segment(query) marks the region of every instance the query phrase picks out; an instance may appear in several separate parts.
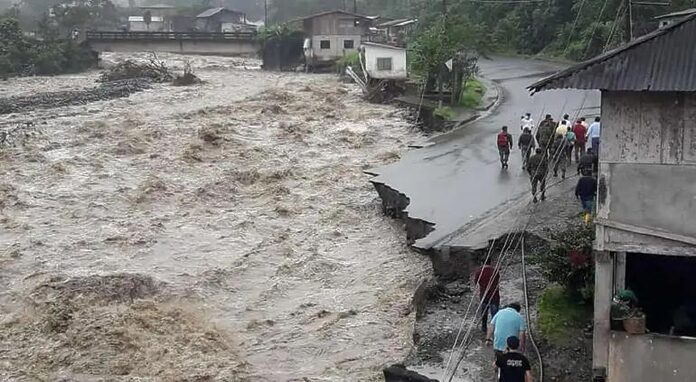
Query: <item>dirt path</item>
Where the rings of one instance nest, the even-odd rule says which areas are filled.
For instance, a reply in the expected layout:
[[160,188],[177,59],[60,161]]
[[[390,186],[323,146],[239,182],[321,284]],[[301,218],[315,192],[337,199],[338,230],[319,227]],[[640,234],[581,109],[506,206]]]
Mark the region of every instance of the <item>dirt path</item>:
[[[33,121],[32,134],[20,139],[17,147],[0,150],[0,225],[0,380],[72,379],[147,380],[361,381],[378,379],[380,367],[408,354],[414,315],[410,313],[410,297],[421,279],[430,275],[429,263],[405,247],[401,227],[381,215],[379,204],[362,170],[398,159],[402,149],[420,137],[394,108],[364,104],[353,87],[340,84],[332,77],[295,74],[271,74],[244,68],[252,64],[217,58],[196,58],[193,63],[206,85],[179,89],[161,84],[125,99],[4,116],[0,128]],[[54,78],[45,83],[20,80],[8,86],[36,86],[36,90],[59,90],[62,82]],[[92,84],[94,73],[65,82],[73,90]],[[179,66],[181,57],[164,57]],[[26,94],[18,89],[7,94]]]

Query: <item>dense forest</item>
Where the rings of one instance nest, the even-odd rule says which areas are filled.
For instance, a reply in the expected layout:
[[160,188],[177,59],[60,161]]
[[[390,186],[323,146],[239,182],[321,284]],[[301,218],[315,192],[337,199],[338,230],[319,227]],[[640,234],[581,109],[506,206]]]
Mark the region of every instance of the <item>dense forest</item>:
[[[663,3],[659,0],[634,1],[630,14],[626,6],[628,0],[110,0],[75,0],[90,5],[92,11],[78,17],[98,17],[101,24],[129,11],[124,8],[113,8],[113,4],[123,7],[133,7],[139,4],[167,3],[194,11],[220,5],[246,12],[250,20],[263,20],[267,6],[269,23],[278,24],[310,14],[333,9],[343,9],[369,15],[380,15],[390,17],[417,17],[420,21],[417,35],[422,35],[427,29],[435,29],[447,34],[449,42],[461,49],[472,49],[483,53],[498,52],[560,56],[575,60],[585,59],[628,40],[628,21],[632,20],[634,37],[655,29],[656,23],[653,18],[658,15],[696,6],[696,0],[673,0]],[[6,11],[15,13],[26,31],[28,20],[35,20],[38,25],[50,8],[56,4],[73,3],[67,0],[0,0],[6,4]],[[7,5],[12,1],[15,6],[8,10]]]

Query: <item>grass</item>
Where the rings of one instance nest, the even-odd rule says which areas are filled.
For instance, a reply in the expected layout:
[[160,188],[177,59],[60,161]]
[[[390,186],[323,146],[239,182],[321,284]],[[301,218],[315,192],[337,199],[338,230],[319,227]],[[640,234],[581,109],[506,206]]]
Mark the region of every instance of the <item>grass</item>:
[[456,115],[456,114],[450,107],[446,106],[443,107],[439,107],[433,111],[433,115],[442,118],[447,121],[452,120]]
[[470,79],[463,87],[460,101],[460,105],[468,108],[472,108],[479,107],[481,104],[483,96],[486,90],[485,86],[479,81],[475,79]]
[[572,329],[581,329],[591,317],[592,312],[591,307],[578,302],[569,295],[563,287],[559,286],[551,286],[545,290],[540,299],[538,306],[538,326],[541,334],[545,339],[554,344],[560,345],[567,342],[567,337],[576,335]]

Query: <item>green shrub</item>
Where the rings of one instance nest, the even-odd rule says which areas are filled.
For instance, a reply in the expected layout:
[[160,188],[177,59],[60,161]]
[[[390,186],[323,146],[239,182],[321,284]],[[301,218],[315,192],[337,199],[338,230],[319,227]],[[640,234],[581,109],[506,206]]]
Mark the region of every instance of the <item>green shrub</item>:
[[595,236],[594,225],[572,225],[561,231],[551,234],[552,244],[548,250],[542,250],[530,258],[531,262],[538,265],[545,278],[549,281],[561,285],[573,296],[578,299],[589,300],[592,296],[594,281],[594,268],[592,254],[592,244]]
[[486,90],[482,83],[475,79],[469,79],[462,90],[462,93],[460,99],[460,105],[469,108],[474,108],[480,106],[482,101],[483,96]]
[[576,299],[562,287],[558,285],[555,285],[545,289],[539,300],[538,307],[538,316],[537,325],[542,336],[547,340],[555,344],[563,344],[568,339],[568,328],[572,328],[581,329],[591,317],[591,307],[585,304],[578,303]]
[[440,107],[434,110],[433,115],[437,117],[441,118],[447,121],[454,119],[456,115],[454,111],[449,107],[447,106],[443,106],[445,107]]

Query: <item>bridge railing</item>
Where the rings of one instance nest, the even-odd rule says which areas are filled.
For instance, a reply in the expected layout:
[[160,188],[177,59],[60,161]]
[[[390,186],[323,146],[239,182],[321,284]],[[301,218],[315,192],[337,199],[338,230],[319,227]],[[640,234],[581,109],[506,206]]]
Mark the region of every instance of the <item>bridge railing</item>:
[[253,40],[256,36],[256,32],[226,32],[222,33],[218,32],[109,32],[89,31],[85,34],[87,40],[97,41],[102,40],[106,41],[123,40],[194,40],[198,41],[205,40]]

